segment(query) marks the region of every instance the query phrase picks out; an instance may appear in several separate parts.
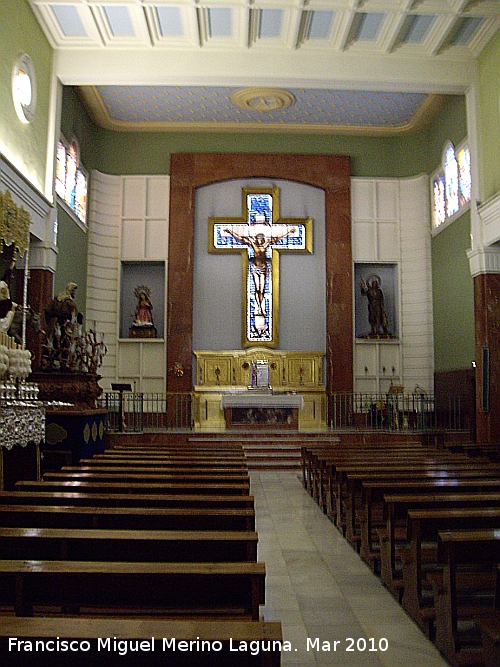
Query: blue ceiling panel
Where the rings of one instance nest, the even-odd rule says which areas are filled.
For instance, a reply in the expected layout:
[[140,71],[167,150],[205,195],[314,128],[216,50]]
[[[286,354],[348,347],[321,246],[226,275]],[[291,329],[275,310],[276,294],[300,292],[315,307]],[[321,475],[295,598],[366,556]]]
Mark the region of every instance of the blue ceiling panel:
[[324,40],[329,38],[331,31],[335,14],[335,12],[322,10],[320,11],[313,11],[309,36],[310,39],[317,39]]
[[51,5],[52,10],[57,20],[62,31],[66,37],[80,37],[87,36],[87,34],[76,7],[72,5]]
[[161,32],[163,37],[175,37],[183,35],[183,28],[181,15],[179,7],[161,6],[157,6],[156,10]]
[[210,123],[221,122],[242,124],[267,123],[302,125],[388,127],[404,126],[409,123],[427,98],[425,94],[292,88],[286,89],[295,97],[295,103],[288,108],[262,112],[248,108],[241,108],[232,102],[231,96],[242,89],[233,87],[119,86],[103,86],[98,89],[110,117],[115,121],[133,123]]
[[105,13],[109,23],[112,32],[115,37],[133,37],[135,33],[128,8],[124,6],[112,6],[108,5],[103,7]]

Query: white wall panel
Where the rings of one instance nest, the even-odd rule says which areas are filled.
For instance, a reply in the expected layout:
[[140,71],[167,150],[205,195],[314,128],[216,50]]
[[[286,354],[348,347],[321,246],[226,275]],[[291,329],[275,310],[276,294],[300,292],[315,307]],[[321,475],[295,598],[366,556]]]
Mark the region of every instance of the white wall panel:
[[371,221],[375,218],[374,205],[374,184],[373,180],[367,179],[351,179],[351,191],[352,211],[353,219],[357,221]]
[[123,205],[122,214],[124,218],[143,218],[146,207],[146,178],[142,177],[123,177]]
[[121,256],[125,258],[132,258],[139,257],[144,258],[145,254],[144,240],[145,238],[145,219],[123,219],[122,230]]
[[399,185],[397,180],[391,180],[377,180],[375,183],[376,205],[376,218],[380,221],[389,221],[398,222],[400,217],[399,212],[399,194],[398,189]]
[[398,261],[400,255],[399,240],[399,227],[397,223],[391,222],[378,222],[376,226],[377,236],[378,260],[391,262]]
[[108,352],[103,361],[101,386],[108,390],[112,382],[131,382],[137,391],[165,391],[165,354],[164,341],[118,340],[120,282],[121,260],[142,261],[152,258],[166,261],[168,230],[169,176],[109,176],[95,171],[92,175],[91,212],[89,219],[89,248],[88,255],[87,320],[96,322],[97,330],[104,332]]
[[[388,383],[403,384],[406,391],[412,391],[417,384],[431,392],[433,388],[433,333],[430,243],[429,196],[428,179],[425,175],[410,179],[352,179],[353,259],[355,263],[381,264],[397,264],[399,285],[399,306],[396,315],[399,326],[397,341],[356,339],[354,349],[355,359],[354,384],[356,391],[364,391],[375,383],[377,391],[387,391]],[[376,358],[376,369],[372,371],[373,362],[372,355]]]
[[375,254],[377,245],[375,237],[375,226],[373,222],[361,222],[353,220],[353,234],[352,238],[353,244],[353,256],[356,261],[370,261]]
[[144,254],[147,259],[167,259],[168,251],[168,227],[166,219],[147,219],[146,224],[144,237]]
[[163,177],[157,178],[153,177],[149,177],[147,181],[147,203],[146,214],[148,218],[164,218],[169,209],[169,189],[168,180]]

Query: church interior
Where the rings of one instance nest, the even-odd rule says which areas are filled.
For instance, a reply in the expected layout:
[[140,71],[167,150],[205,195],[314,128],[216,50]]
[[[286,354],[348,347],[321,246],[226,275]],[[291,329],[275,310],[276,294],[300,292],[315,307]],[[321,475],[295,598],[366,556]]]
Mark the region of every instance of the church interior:
[[500,656],[500,5],[494,0],[3,0],[1,8],[0,119],[0,653],[4,665],[87,665],[89,657],[102,665],[265,666],[351,665],[355,667],[499,667]]

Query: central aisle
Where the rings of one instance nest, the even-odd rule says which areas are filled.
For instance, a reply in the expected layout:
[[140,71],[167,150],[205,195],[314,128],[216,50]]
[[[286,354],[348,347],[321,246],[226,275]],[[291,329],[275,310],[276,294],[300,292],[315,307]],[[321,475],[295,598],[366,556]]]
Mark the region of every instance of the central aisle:
[[[327,665],[349,667],[447,667],[447,663],[348,544],[303,488],[297,471],[251,472],[251,492],[255,497],[260,560],[266,563],[266,605],[260,609],[265,620],[280,620],[283,625],[284,640],[290,642],[292,651],[282,653],[282,666]],[[354,640],[354,651],[348,651],[348,637]],[[387,651],[369,651],[368,648],[385,648],[387,640]],[[311,644],[319,637],[318,650]]]

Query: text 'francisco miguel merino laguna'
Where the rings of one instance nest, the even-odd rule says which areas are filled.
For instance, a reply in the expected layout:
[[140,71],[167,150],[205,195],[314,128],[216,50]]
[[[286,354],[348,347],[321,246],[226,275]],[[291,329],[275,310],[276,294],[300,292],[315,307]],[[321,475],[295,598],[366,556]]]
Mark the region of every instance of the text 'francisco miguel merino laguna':
[[[178,640],[174,638],[163,638],[155,641],[154,637],[149,640],[139,640],[111,638],[98,638],[93,641],[77,639],[72,640],[56,638],[40,640],[26,640],[10,636],[8,644],[8,652],[88,652],[94,650],[112,652],[124,655],[130,652],[151,652],[155,650],[189,652],[221,652],[224,648],[223,642],[216,640],[203,640],[199,638],[195,640]],[[246,652],[257,656],[260,652],[292,651],[290,642],[274,640],[258,640],[246,641],[230,639],[226,646],[230,652]]]

